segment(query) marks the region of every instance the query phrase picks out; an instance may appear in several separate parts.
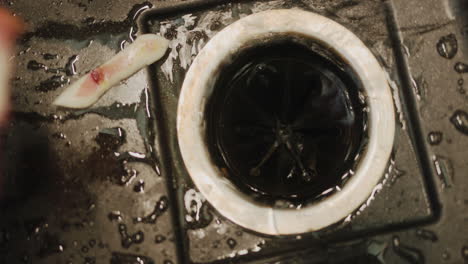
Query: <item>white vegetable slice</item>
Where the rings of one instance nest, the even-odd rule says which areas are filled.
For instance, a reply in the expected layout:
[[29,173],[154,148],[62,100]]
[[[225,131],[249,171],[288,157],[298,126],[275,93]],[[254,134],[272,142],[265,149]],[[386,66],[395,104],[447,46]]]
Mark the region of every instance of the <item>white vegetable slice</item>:
[[90,106],[94,103],[108,90],[113,86],[126,79],[144,67],[153,63],[161,58],[165,53],[168,47],[168,40],[162,37],[152,34],[146,34],[140,36],[130,45],[107,62],[97,68],[92,70],[87,74],[79,79],[68,87],[53,103],[54,105],[72,108],[85,108]]

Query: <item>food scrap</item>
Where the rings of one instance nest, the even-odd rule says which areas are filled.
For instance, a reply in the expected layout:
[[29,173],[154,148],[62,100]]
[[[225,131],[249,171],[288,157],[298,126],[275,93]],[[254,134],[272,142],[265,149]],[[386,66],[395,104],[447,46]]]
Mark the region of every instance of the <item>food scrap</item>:
[[130,45],[107,62],[97,68],[92,70],[87,74],[76,81],[67,88],[62,93],[53,103],[54,105],[71,108],[85,108],[90,106],[96,102],[106,91],[123,80],[128,78],[144,67],[149,65],[160,59],[165,53],[168,47],[168,40],[162,37],[152,34],[145,34],[140,36]]

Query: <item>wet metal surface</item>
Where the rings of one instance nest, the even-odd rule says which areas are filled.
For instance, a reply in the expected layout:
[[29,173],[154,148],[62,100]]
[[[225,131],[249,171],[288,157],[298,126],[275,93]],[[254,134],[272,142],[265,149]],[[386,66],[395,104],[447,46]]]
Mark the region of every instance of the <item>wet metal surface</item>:
[[[276,0],[259,2],[251,1],[221,5],[194,12],[186,10],[177,13],[155,14],[149,16],[148,30],[165,36],[175,42],[176,48],[160,68],[155,68],[153,84],[160,115],[164,117],[164,121],[159,122],[165,135],[163,142],[167,142],[168,154],[173,167],[177,186],[193,186],[183,166],[179,155],[175,132],[176,105],[187,63],[191,61],[206,40],[227,25],[249,14],[275,8],[284,8],[299,7],[330,16],[351,30],[365,42],[379,59],[389,73],[394,84],[396,104],[401,104],[400,85],[396,62],[392,50],[393,46],[391,36],[388,32],[388,13],[384,5],[374,2],[351,3],[343,6],[337,2],[318,3],[311,1],[299,3],[291,1]],[[360,237],[367,233],[387,232],[401,228],[405,228],[430,221],[436,217],[435,206],[430,203],[430,195],[425,187],[425,177],[420,169],[419,160],[415,153],[415,143],[411,138],[414,132],[408,125],[407,114],[401,111],[394,154],[387,173],[366,203],[361,206],[358,211],[346,218],[344,222],[330,229],[300,238],[288,238],[278,239],[250,234],[251,238],[237,243],[235,249],[225,252],[216,249],[216,242],[212,247],[216,250],[208,251],[206,247],[213,240],[223,240],[224,229],[230,230],[238,228],[227,221],[219,233],[210,233],[208,228],[193,228],[185,220],[181,225],[189,235],[184,246],[188,252],[187,258],[194,262],[209,262],[218,260],[260,258],[266,255],[272,256],[279,250],[294,250],[305,246],[309,243],[321,243],[318,241]],[[187,208],[179,206],[179,214],[183,216],[188,214]],[[187,198],[179,194],[179,204],[187,203]],[[196,208],[201,212],[205,200],[201,199]],[[258,251],[258,239],[265,240]],[[186,187],[179,188],[179,192],[185,192]],[[370,15],[366,15],[370,9],[375,11]],[[223,218],[212,210],[211,214]],[[354,17],[361,15],[360,20]],[[193,36],[191,41],[185,40]]]
[[[466,231],[468,201],[465,193],[468,147],[466,111],[466,75],[459,63],[468,63],[467,49],[468,21],[462,1],[453,0],[435,1],[345,1],[301,0],[247,1],[195,9],[182,8],[177,12],[148,13],[144,20],[150,32],[158,32],[172,40],[172,51],[148,71],[141,71],[108,92],[88,111],[74,111],[52,107],[51,102],[66,86],[91,69],[105,62],[134,38],[142,12],[190,3],[186,1],[63,0],[13,1],[4,4],[28,22],[28,30],[17,49],[16,68],[12,91],[13,109],[11,124],[3,134],[5,149],[3,183],[0,187],[0,263],[155,263],[206,262],[236,260],[263,263],[267,260],[292,259],[298,262],[322,263],[326,259],[333,263],[378,263],[382,258],[387,263],[461,263],[468,258]],[[395,152],[387,173],[369,201],[345,222],[323,233],[285,238],[266,237],[243,230],[219,215],[193,186],[182,164],[175,139],[175,109],[184,75],[194,56],[215,33],[243,16],[263,10],[296,6],[322,14],[342,24],[359,36],[374,53],[387,71],[399,96],[395,101],[402,111]],[[341,242],[333,246],[325,243],[357,236],[368,238],[351,242]],[[384,231],[392,234],[377,235]]]

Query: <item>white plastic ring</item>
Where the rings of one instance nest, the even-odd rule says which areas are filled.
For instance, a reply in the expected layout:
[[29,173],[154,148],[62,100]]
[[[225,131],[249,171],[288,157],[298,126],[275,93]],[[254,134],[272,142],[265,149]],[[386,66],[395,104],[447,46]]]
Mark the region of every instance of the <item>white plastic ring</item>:
[[[320,230],[343,219],[359,207],[371,194],[373,189],[381,179],[392,151],[395,127],[395,120],[392,96],[383,70],[371,52],[357,36],[341,25],[325,17],[309,12],[296,9],[288,10],[273,10],[257,13],[243,18],[225,28],[211,39],[197,56],[186,75],[181,92],[178,106],[177,129],[180,150],[187,170],[197,187],[214,208],[231,221],[245,228],[261,233],[272,235],[290,235]],[[275,35],[276,34],[296,34],[318,40],[330,47],[352,67],[363,84],[369,108],[369,142],[354,174],[346,184],[342,190],[318,202],[307,205],[299,210],[275,208],[258,203],[231,183],[212,162],[205,138],[205,119],[204,114],[207,101],[213,90],[221,66],[243,47],[254,41]]]

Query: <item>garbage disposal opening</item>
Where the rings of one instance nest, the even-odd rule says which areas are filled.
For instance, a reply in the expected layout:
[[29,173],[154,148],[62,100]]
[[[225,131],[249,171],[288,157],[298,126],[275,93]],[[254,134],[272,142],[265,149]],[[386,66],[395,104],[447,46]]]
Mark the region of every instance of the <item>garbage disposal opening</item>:
[[221,67],[218,79],[215,83],[213,93],[208,100],[205,114],[206,118],[206,141],[213,161],[230,181],[242,191],[259,201],[271,204],[280,198],[295,202],[314,201],[324,197],[343,185],[350,175],[366,142],[366,106],[361,82],[350,66],[330,49],[315,41],[290,35],[257,43],[243,49]]

